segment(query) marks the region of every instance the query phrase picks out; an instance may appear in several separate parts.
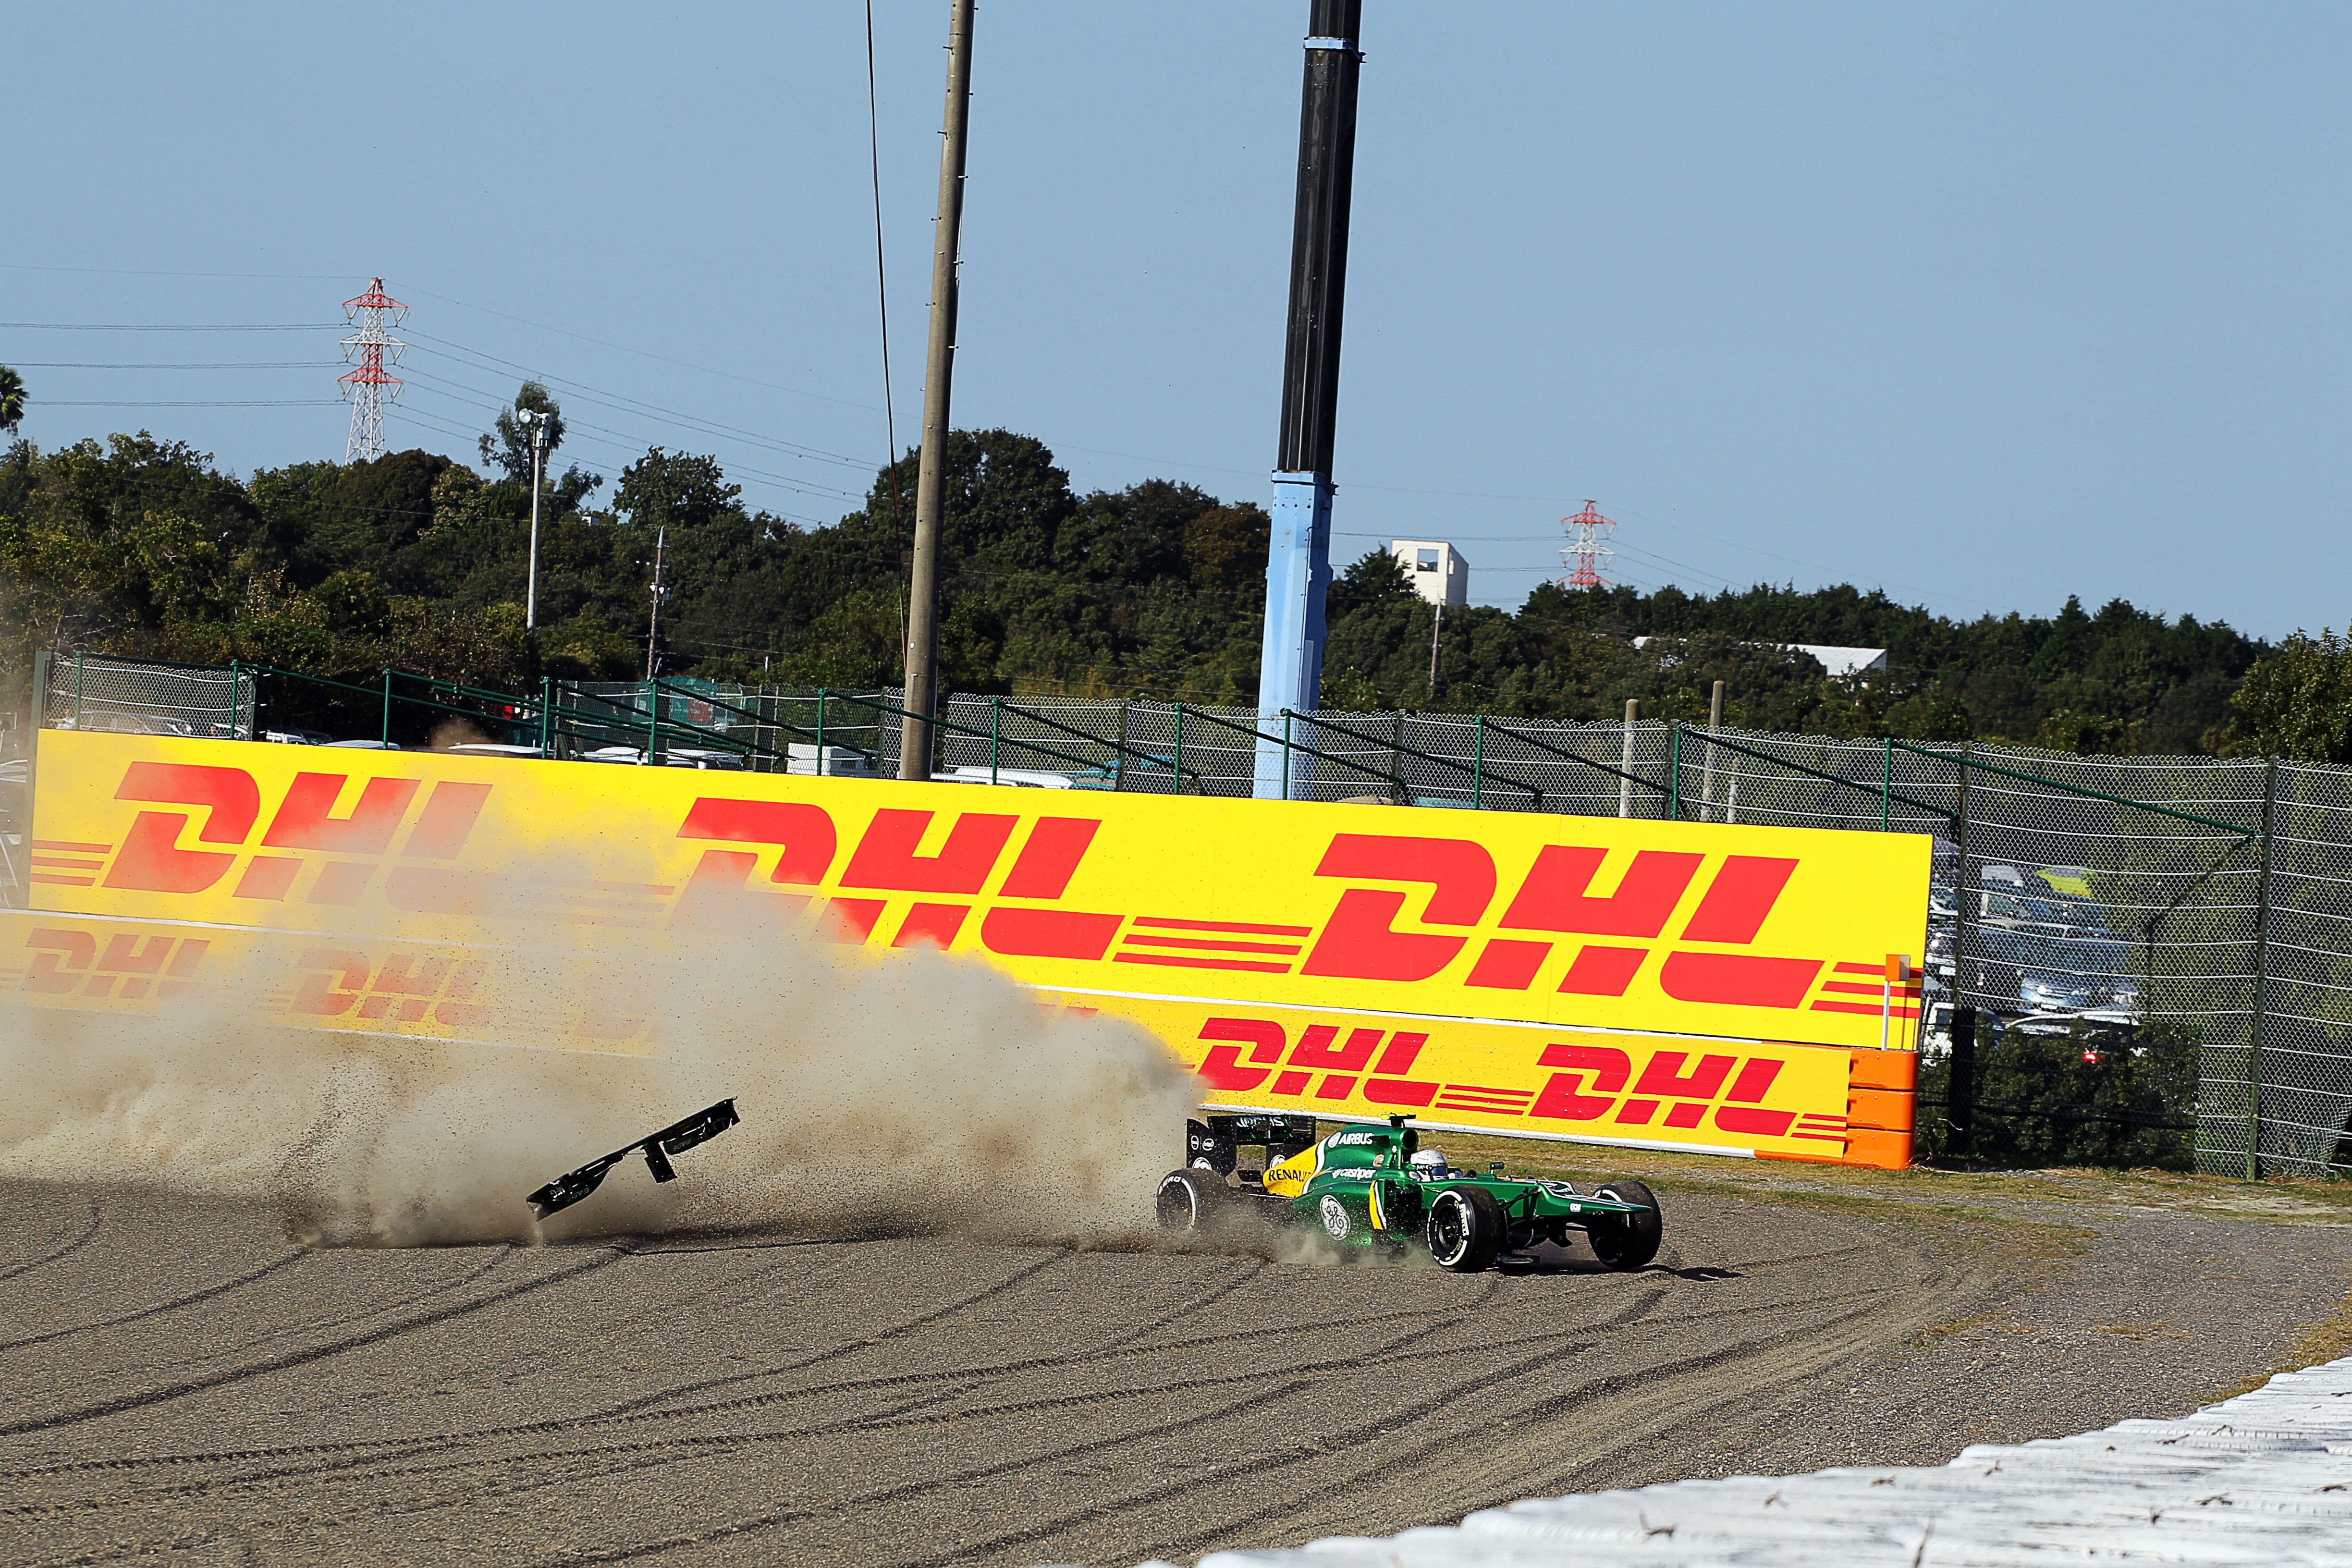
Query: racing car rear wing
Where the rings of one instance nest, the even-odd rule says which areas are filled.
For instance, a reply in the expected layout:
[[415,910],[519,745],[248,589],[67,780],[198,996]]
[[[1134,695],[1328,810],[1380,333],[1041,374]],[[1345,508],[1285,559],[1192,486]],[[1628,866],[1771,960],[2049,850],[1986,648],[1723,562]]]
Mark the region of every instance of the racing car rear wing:
[[1264,1148],[1265,1163],[1255,1170],[1240,1172],[1245,1185],[1262,1181],[1261,1171],[1310,1147],[1318,1141],[1317,1119],[1310,1115],[1256,1114],[1212,1115],[1202,1120],[1187,1120],[1185,1164],[1196,1167],[1205,1166],[1222,1175],[1234,1175],[1240,1168],[1239,1150],[1244,1146]]

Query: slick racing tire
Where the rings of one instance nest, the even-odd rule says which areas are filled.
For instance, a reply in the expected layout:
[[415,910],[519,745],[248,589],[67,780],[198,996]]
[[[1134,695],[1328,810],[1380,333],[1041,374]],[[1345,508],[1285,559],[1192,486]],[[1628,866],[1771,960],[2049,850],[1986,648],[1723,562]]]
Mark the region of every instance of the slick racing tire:
[[1190,1168],[1171,1172],[1159,1185],[1155,1206],[1158,1222],[1163,1229],[1193,1232],[1211,1230],[1220,1222],[1231,1196],[1223,1177],[1212,1170]]
[[1641,1268],[1655,1257],[1662,1240],[1662,1221],[1655,1195],[1643,1183],[1630,1179],[1615,1179],[1597,1188],[1596,1195],[1646,1205],[1646,1213],[1595,1216],[1585,1226],[1589,1240],[1598,1259],[1612,1269],[1628,1270]]
[[1448,1271],[1465,1273],[1481,1272],[1494,1264],[1504,1243],[1507,1223],[1499,1201],[1483,1187],[1460,1186],[1443,1189],[1431,1200],[1423,1233],[1433,1258]]

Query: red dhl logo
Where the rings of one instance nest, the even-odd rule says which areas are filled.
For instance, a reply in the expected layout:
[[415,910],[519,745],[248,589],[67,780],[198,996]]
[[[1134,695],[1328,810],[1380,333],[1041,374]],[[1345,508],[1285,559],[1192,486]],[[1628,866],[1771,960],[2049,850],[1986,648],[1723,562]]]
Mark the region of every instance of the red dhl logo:
[[210,946],[208,940],[130,932],[110,933],[101,950],[97,933],[73,930],[36,928],[26,937],[26,961],[19,988],[37,994],[73,994],[135,1001],[150,997],[169,998],[184,993],[194,982],[194,975]]
[[[1725,856],[1676,933],[1665,931],[1709,858],[1701,852],[1643,850],[1632,854],[1612,892],[1592,893],[1610,852],[1589,846],[1545,846],[1481,938],[1502,889],[1492,852],[1472,839],[1336,833],[1312,874],[1348,883],[1404,883],[1411,889],[1348,886],[1320,926],[1055,909],[1103,824],[1098,818],[1035,818],[1000,880],[996,875],[1024,819],[1015,814],[959,812],[933,852],[919,852],[938,813],[881,808],[844,858],[834,816],[816,803],[702,797],[686,814],[677,838],[744,847],[706,849],[684,886],[591,884],[573,917],[593,923],[727,926],[758,905],[823,913],[838,941],[874,942],[892,900],[865,893],[918,893],[887,938],[892,946],[954,944],[978,910],[977,946],[1000,956],[1413,984],[1433,980],[1478,942],[1461,985],[1524,993],[1549,972],[1559,993],[1622,998],[1645,972],[1664,995],[1685,1003],[1873,1014],[1916,1017],[1916,984],[1889,996],[1854,976],[1879,973],[1879,964],[1725,950],[1751,948],[1800,863],[1794,857]],[[241,768],[143,762],[130,763],[115,798],[206,809],[188,847],[189,812],[140,811],[121,846],[37,840],[34,882],[182,894],[209,891],[241,864],[232,897],[288,900],[307,861],[297,850],[328,857],[301,891],[307,904],[354,904],[374,886],[392,908],[426,913],[467,913],[488,885],[451,866],[482,815],[491,784],[370,777],[346,813],[336,815],[347,775],[298,773],[249,857],[243,852],[262,813],[258,784]]]
[[304,973],[278,1010],[297,1016],[320,1019],[347,1017],[353,1021],[431,1022],[456,1028],[478,1025],[490,1013],[478,993],[489,966],[486,961],[428,952],[396,952],[378,963],[359,951],[320,948],[304,951],[299,964]]
[[1537,1123],[1607,1123],[1609,1130],[1697,1129],[1708,1121],[1719,1131],[1748,1137],[1844,1140],[1845,1118],[1767,1108],[1763,1103],[1787,1061],[1786,1057],[1700,1053],[1660,1048],[1648,1054],[1636,1079],[1633,1055],[1614,1047],[1555,1043],[1544,1045],[1535,1065],[1557,1068],[1539,1089],[1457,1083],[1409,1077],[1430,1037],[1426,1032],[1353,1027],[1341,1041],[1341,1026],[1310,1025],[1292,1045],[1281,1023],[1256,1017],[1210,1017],[1197,1037],[1213,1043],[1198,1069],[1208,1100],[1271,1105],[1305,1100],[1300,1109],[1360,1098],[1374,1106],[1475,1113]]

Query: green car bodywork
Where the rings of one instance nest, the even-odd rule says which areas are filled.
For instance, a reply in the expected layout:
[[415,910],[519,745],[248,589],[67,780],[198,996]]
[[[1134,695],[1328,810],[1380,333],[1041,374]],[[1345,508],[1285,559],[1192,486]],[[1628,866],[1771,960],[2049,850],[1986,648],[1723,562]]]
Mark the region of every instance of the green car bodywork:
[[[1206,1229],[1252,1210],[1276,1222],[1314,1227],[1339,1246],[1402,1247],[1420,1240],[1444,1268],[1468,1273],[1544,1239],[1566,1247],[1571,1231],[1583,1231],[1600,1260],[1614,1268],[1640,1268],[1655,1256],[1662,1230],[1656,1197],[1642,1183],[1620,1179],[1583,1192],[1567,1181],[1507,1177],[1499,1163],[1484,1173],[1414,1161],[1420,1135],[1400,1114],[1385,1127],[1351,1125],[1317,1140],[1310,1117],[1228,1116],[1189,1124],[1188,1167],[1163,1179],[1157,1206],[1161,1225],[1177,1229]],[[1238,1147],[1254,1142],[1265,1146],[1270,1160],[1261,1173],[1238,1167]]]

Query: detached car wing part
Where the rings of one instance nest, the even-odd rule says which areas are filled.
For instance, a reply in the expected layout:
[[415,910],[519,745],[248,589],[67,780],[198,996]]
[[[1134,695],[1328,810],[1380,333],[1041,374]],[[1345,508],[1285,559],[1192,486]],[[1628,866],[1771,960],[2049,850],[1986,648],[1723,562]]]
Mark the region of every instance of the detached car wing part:
[[593,1194],[610,1171],[632,1154],[642,1152],[648,1169],[656,1184],[676,1180],[676,1172],[668,1158],[708,1141],[740,1121],[731,1097],[558,1177],[528,1194],[525,1201],[534,1205],[536,1217],[542,1220]]

